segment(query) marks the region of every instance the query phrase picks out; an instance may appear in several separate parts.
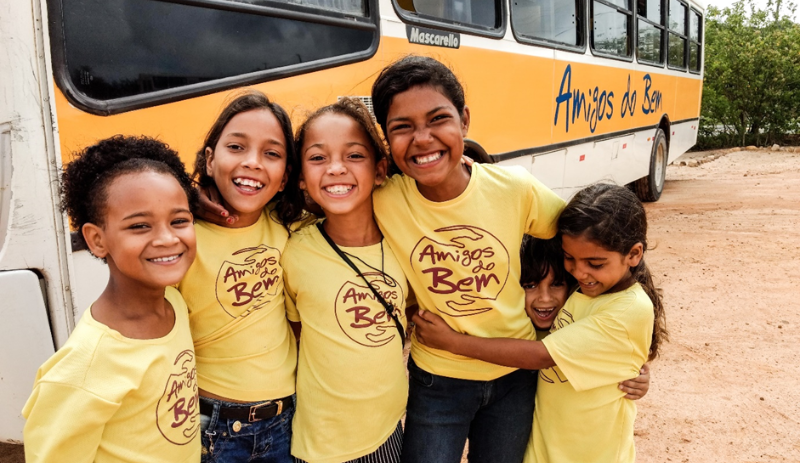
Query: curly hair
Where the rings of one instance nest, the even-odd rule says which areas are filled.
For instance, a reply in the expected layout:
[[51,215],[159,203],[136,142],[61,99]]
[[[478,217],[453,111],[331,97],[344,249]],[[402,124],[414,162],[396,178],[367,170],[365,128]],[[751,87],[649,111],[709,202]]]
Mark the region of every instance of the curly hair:
[[[266,110],[271,112],[278,120],[286,145],[287,160],[286,169],[290,176],[297,175],[300,165],[294,142],[291,119],[283,108],[269,99],[264,93],[253,89],[248,89],[233,95],[231,100],[225,106],[208,132],[202,146],[197,152],[192,177],[197,184],[202,187],[216,187],[214,179],[207,174],[207,149],[214,151],[227,124],[237,115],[248,111],[259,110]],[[269,203],[274,205],[272,211],[273,218],[283,225],[289,232],[291,224],[303,217],[305,201],[302,194],[285,189],[276,194]]]
[[[647,220],[644,208],[634,193],[627,188],[609,184],[595,184],[580,190],[571,200],[558,218],[558,230],[561,235],[576,237],[582,236],[610,251],[627,255],[636,243],[641,243],[645,252],[648,248],[647,241]],[[639,283],[654,305],[654,326],[649,356],[650,361],[658,356],[661,345],[668,340],[668,332],[666,326],[665,311],[660,290],[656,286],[643,257],[637,266],[631,268],[632,278]]]
[[144,136],[127,136],[117,135],[87,147],[72,155],[75,159],[64,168],[61,177],[61,189],[62,209],[68,213],[73,227],[78,231],[87,223],[103,226],[105,221],[107,194],[108,187],[115,179],[124,174],[150,171],[173,176],[179,183],[186,194],[191,209],[196,208],[198,201],[197,193],[183,163],[176,152],[163,142]]

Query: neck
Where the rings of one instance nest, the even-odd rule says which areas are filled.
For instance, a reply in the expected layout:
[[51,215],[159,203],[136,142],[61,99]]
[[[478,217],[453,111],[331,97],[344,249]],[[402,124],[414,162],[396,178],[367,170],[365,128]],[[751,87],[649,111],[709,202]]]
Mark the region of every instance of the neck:
[[459,166],[451,172],[446,181],[434,186],[425,186],[417,182],[417,187],[422,196],[431,201],[436,202],[442,202],[451,200],[456,198],[465,191],[469,183],[471,172],[467,166],[463,164],[459,164]]
[[636,282],[630,270],[628,270],[624,277],[619,281],[610,289],[605,294],[613,293],[626,290],[635,284]]
[[337,245],[349,247],[360,247],[367,246],[379,243],[382,239],[382,235],[374,219],[372,212],[371,200],[369,206],[370,207],[352,211],[350,213],[337,215],[333,214],[327,214],[323,226],[326,232]]
[[147,287],[130,280],[122,278],[116,278],[113,271],[106,288],[92,307],[92,315],[99,321],[104,322],[114,320],[133,320],[145,317],[164,309],[165,305],[165,287]]

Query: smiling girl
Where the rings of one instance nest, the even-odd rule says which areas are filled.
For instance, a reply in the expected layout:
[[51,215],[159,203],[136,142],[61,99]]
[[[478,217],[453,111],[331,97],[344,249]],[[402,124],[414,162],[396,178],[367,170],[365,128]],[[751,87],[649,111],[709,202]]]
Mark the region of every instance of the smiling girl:
[[292,235],[283,258],[286,275],[287,311],[290,320],[302,324],[297,382],[298,407],[293,426],[292,454],[299,460],[314,463],[371,462],[394,463],[399,461],[402,438],[401,418],[405,410],[407,386],[402,352],[405,338],[405,305],[408,289],[401,267],[373,218],[372,192],[385,179],[387,164],[384,147],[366,107],[358,100],[345,98],[337,103],[320,109],[309,117],[298,132],[297,143],[302,164],[299,186],[323,209],[326,219],[317,226],[309,226]]
[[297,347],[285,314],[282,267],[280,260],[289,235],[288,228],[302,213],[302,198],[282,191],[296,161],[290,120],[284,110],[260,92],[250,91],[235,97],[223,110],[209,131],[196,159],[194,177],[202,187],[215,186],[221,195],[223,206],[239,220],[224,227],[200,220],[197,224],[198,255],[196,261],[178,287],[186,299],[196,351],[202,429],[203,461],[290,462],[291,421],[294,411],[295,376]]
[[26,462],[196,462],[200,456],[195,363],[186,305],[173,286],[183,277],[195,257],[195,236],[190,209],[197,196],[176,152],[154,139],[116,136],[84,149],[66,168],[62,178],[63,206],[93,255],[108,263],[109,279],[105,290],[83,315],[66,343],[39,370],[32,394],[22,413],[27,420],[24,432]]

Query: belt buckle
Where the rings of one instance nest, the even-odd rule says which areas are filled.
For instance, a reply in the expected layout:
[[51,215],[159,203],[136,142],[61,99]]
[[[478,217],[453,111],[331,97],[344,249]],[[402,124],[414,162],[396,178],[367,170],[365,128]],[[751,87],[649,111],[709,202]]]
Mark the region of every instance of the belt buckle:
[[282,411],[283,405],[282,399],[281,401],[269,401],[264,403],[251,406],[248,417],[248,421],[252,423],[253,422],[261,421],[262,419],[255,417],[255,413],[260,408],[272,405],[277,405],[277,410],[275,416],[280,415]]

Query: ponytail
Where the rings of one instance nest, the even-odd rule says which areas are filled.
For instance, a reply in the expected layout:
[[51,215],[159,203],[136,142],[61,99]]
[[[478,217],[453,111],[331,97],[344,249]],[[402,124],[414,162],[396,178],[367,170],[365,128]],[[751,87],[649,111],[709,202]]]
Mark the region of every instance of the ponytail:
[[668,341],[668,332],[666,326],[666,322],[665,311],[662,299],[661,289],[656,287],[651,274],[643,258],[637,266],[631,269],[633,279],[638,282],[652,302],[654,310],[654,322],[651,345],[649,350],[648,361],[652,361],[659,356],[660,347],[663,343]]

